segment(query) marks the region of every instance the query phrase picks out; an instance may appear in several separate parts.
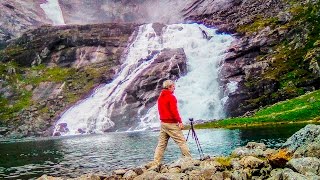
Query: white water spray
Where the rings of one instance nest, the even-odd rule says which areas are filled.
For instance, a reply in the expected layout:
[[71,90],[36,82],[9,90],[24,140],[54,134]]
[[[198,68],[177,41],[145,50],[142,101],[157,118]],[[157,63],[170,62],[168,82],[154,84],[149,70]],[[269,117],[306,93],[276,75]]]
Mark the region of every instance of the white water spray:
[[[187,58],[188,74],[177,81],[176,95],[178,100],[180,113],[185,122],[189,116],[198,119],[218,119],[224,117],[223,109],[218,82],[218,64],[224,58],[225,51],[233,39],[230,35],[217,35],[214,30],[198,24],[178,24],[168,25],[161,36],[156,35],[151,23],[140,27],[136,40],[129,47],[129,52],[125,62],[123,62],[122,69],[118,76],[111,83],[99,88],[89,97],[71,108],[63,114],[57,124],[63,123],[67,123],[70,132],[67,134],[75,134],[81,129],[88,133],[91,132],[102,132],[113,126],[114,122],[110,119],[111,111],[115,102],[119,99],[122,93],[130,83],[136,76],[153,62],[154,58],[150,60],[142,60],[147,58],[149,53],[155,50],[161,50],[165,48],[183,48]],[[157,107],[153,106],[149,111],[142,119],[138,129],[144,129],[151,126],[159,126]]]
[[40,4],[41,9],[42,8],[46,15],[48,19],[50,19],[52,21],[53,25],[65,25],[65,22],[63,16],[62,11],[59,4],[58,0],[46,0],[46,3],[42,4]]

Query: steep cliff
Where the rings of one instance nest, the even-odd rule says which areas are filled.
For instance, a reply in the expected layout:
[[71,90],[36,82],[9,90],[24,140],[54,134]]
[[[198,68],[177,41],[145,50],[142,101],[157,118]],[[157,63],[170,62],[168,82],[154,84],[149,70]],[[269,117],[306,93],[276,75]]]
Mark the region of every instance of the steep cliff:
[[36,2],[32,0],[17,1],[7,0],[2,0],[0,3],[0,10],[1,8],[0,15],[0,50],[4,46],[5,42],[10,39],[19,37],[24,31],[37,27],[40,25],[48,22],[43,12],[40,7],[40,2]]
[[130,41],[129,37],[132,35],[137,25],[133,24],[101,24],[97,25],[92,25],[78,26],[80,25],[58,27],[44,26],[38,29],[28,31],[19,38],[11,42],[6,49],[0,51],[1,61],[0,65],[1,75],[1,109],[0,113],[1,123],[9,124],[13,128],[17,130],[12,134],[29,135],[34,135],[48,134],[48,130],[55,122],[57,116],[69,106],[85,96],[97,85],[110,82],[120,62],[121,56],[127,45]]

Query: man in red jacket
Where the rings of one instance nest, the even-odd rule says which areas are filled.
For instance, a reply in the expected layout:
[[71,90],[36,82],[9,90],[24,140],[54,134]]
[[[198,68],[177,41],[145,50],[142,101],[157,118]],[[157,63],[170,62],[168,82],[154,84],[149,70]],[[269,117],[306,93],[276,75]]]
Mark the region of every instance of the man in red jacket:
[[169,138],[171,137],[179,147],[183,156],[186,157],[191,157],[191,155],[182,131],[184,127],[180,116],[178,111],[177,104],[177,100],[173,93],[175,89],[175,85],[173,81],[169,80],[165,80],[163,84],[163,89],[158,99],[158,109],[160,117],[161,123],[161,127],[158,144],[154,156],[154,164],[160,164],[162,160],[165,149],[166,149]]

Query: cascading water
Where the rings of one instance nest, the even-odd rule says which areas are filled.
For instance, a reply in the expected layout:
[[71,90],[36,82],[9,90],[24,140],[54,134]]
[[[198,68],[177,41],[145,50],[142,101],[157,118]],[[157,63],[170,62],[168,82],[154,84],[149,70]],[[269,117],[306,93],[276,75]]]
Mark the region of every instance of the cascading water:
[[65,25],[65,22],[63,16],[62,11],[59,4],[58,0],[46,0],[46,3],[40,4],[41,9],[42,8],[46,15],[46,17],[52,21],[53,25]]
[[[197,119],[218,119],[224,116],[220,90],[218,83],[218,64],[223,58],[225,51],[233,39],[230,35],[215,34],[215,30],[198,24],[178,24],[168,25],[163,31],[162,35],[157,35],[152,27],[152,23],[140,26],[138,34],[134,42],[128,48],[128,54],[117,77],[110,83],[96,89],[94,93],[88,98],[80,102],[65,112],[56,124],[67,124],[69,132],[65,134],[75,134],[79,132],[94,133],[102,132],[113,126],[115,121],[110,119],[112,109],[116,101],[120,98],[124,90],[137,75],[151,64],[155,58],[149,58],[152,51],[167,48],[183,48],[187,58],[188,74],[177,81],[177,87],[175,93],[178,99],[179,107],[182,118],[186,121],[188,117],[193,117]],[[141,114],[141,122],[137,129],[144,129],[151,126],[159,126],[158,115],[156,105],[149,110],[147,114]]]

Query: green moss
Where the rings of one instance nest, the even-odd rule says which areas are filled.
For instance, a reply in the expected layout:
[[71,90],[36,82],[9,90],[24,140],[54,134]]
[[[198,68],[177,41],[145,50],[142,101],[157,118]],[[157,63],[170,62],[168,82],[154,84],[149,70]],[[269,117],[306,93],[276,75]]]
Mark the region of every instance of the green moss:
[[268,26],[269,26],[273,27],[277,25],[278,20],[279,19],[275,17],[267,18],[257,17],[255,21],[251,24],[246,24],[239,27],[237,29],[238,32],[242,32],[251,33],[256,32],[263,29],[264,28]]

